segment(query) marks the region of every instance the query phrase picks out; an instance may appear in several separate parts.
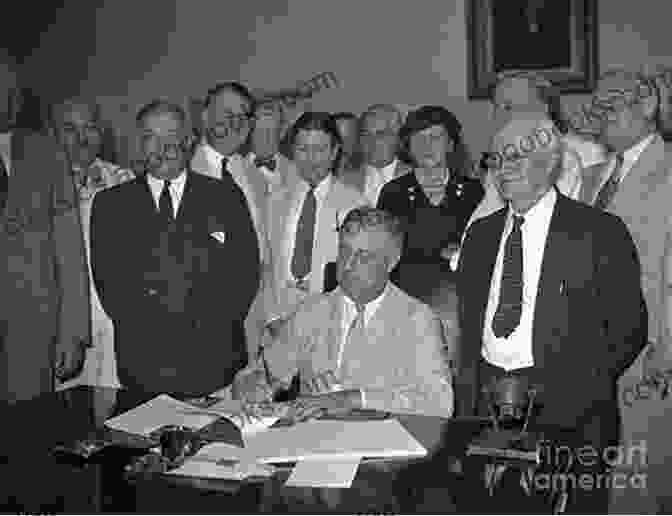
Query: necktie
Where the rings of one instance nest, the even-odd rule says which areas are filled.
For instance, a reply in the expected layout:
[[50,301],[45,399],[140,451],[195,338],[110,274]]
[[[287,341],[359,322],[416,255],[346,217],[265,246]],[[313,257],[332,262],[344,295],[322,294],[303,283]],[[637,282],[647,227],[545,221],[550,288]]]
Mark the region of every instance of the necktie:
[[353,367],[353,357],[361,347],[366,338],[365,329],[365,305],[356,305],[357,315],[350,325],[341,354],[338,375],[339,380],[341,384],[345,384],[351,378]]
[[304,279],[309,273],[311,268],[315,225],[316,213],[316,199],[313,186],[312,185],[306,195],[298,222],[297,226],[294,251],[291,266],[291,272],[297,280]]
[[523,217],[513,215],[513,228],[506,241],[500,289],[499,304],[492,322],[492,329],[495,336],[499,338],[509,336],[519,324],[522,310],[523,276],[523,255],[521,227],[524,221]]
[[271,157],[263,158],[257,157],[254,161],[255,167],[259,168],[264,167],[268,169],[269,171],[274,172],[277,165],[275,157]]
[[613,199],[619,187],[622,176],[623,168],[623,156],[621,152],[616,155],[616,162],[613,170],[608,179],[600,190],[596,198],[594,205],[596,207],[603,210],[607,208]]
[[0,215],[4,210],[4,209],[8,195],[9,178],[6,166],[3,158],[0,156]]
[[159,209],[160,213],[164,220],[169,222],[174,219],[174,213],[172,199],[170,193],[170,181],[166,180],[165,179],[164,184],[159,200]]

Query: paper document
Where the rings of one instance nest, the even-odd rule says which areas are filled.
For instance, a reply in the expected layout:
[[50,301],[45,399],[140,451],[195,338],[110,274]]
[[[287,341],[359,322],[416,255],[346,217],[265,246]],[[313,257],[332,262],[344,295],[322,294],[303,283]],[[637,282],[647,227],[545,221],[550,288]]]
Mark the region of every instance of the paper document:
[[128,433],[146,436],[155,430],[167,425],[176,425],[183,426],[198,430],[215,421],[218,417],[217,413],[212,413],[208,410],[203,410],[184,402],[175,399],[167,395],[163,394],[139,406],[120,415],[106,421],[105,425],[110,428],[123,431]]
[[277,410],[278,414],[271,414],[256,418],[251,421],[244,421],[241,414],[242,410],[242,402],[235,400],[223,400],[208,407],[208,410],[217,412],[228,419],[236,425],[244,436],[253,434],[267,429],[277,422],[286,409],[278,404]]
[[252,463],[219,464],[216,462],[210,462],[193,458],[187,460],[179,467],[168,472],[168,474],[191,477],[202,478],[211,478],[235,480],[239,481],[251,477],[267,477],[272,475],[274,471],[272,467],[265,465]]
[[299,487],[338,488],[349,488],[352,484],[360,462],[360,458],[336,459],[320,459],[303,460],[297,463],[292,472],[285,485]]
[[396,457],[421,457],[427,455],[427,450],[395,419],[371,421],[324,421],[316,420],[297,424],[289,427],[273,428],[252,435],[244,436],[245,449],[260,462],[269,463],[294,462],[312,458],[341,459],[353,459],[363,457],[379,458]]

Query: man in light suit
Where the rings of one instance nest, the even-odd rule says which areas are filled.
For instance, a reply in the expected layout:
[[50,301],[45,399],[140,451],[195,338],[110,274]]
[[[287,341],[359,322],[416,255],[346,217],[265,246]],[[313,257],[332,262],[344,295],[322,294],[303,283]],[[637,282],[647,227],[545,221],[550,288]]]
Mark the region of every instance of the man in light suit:
[[11,63],[4,62],[0,76],[0,183],[5,185],[0,192],[0,379],[0,400],[12,402],[31,398],[54,389],[56,378],[63,381],[73,377],[81,370],[85,348],[90,342],[87,265],[76,193],[67,157],[63,149],[52,139],[36,133],[13,127],[15,76]]
[[225,82],[215,86],[208,91],[203,105],[202,120],[204,131],[204,138],[197,147],[191,162],[191,167],[195,172],[221,179],[225,176],[230,175],[244,194],[257,233],[260,256],[262,263],[266,258],[264,222],[266,218],[266,201],[268,187],[263,175],[247,158],[250,135],[254,125],[254,99],[246,87],[236,82]]
[[[257,348],[268,326],[271,334],[289,317],[309,294],[318,293],[335,286],[331,266],[336,260],[338,249],[338,227],[350,209],[367,203],[358,191],[344,184],[333,176],[333,169],[337,166],[340,149],[340,136],[333,118],[328,113],[304,113],[293,127],[290,136],[301,181],[292,189],[279,190],[269,197],[267,231],[269,255],[262,282],[263,289],[255,302],[261,304],[261,308],[255,308],[254,312],[259,315],[256,325],[250,327],[257,329]],[[303,220],[313,229],[302,234]],[[307,200],[313,205],[308,218]],[[252,354],[255,344],[247,342]]]
[[[669,368],[672,363],[669,341],[662,332],[666,322],[663,301],[667,287],[663,282],[665,244],[672,236],[670,199],[672,199],[672,153],[658,132],[656,116],[660,109],[659,93],[651,78],[641,73],[622,70],[613,70],[603,74],[592,102],[595,118],[600,120],[599,139],[612,153],[608,163],[587,168],[584,175],[580,200],[622,217],[632,234],[638,250],[642,266],[641,282],[649,313],[648,330],[648,348],[624,375],[620,382],[621,392],[658,368]],[[648,442],[648,491],[659,507],[648,505],[642,497],[644,489],[627,490],[629,499],[634,501],[636,510],[646,512],[660,510],[661,506],[672,507],[667,487],[672,456],[672,448],[668,443],[670,416],[663,418],[664,413],[671,414],[669,402],[637,404],[631,407],[622,406],[624,425],[623,439],[626,447],[642,441]],[[626,496],[626,490],[619,490],[619,496]]]
[[277,101],[265,101],[255,106],[255,121],[250,140],[251,150],[247,157],[251,166],[256,168],[266,183],[266,189],[268,196],[279,189],[293,189],[300,180],[296,165],[288,158],[279,152],[280,137],[284,125],[281,107]]
[[[561,170],[562,143],[556,132],[554,140],[530,154],[505,161],[496,176],[499,191],[509,206],[472,224],[465,239],[460,262],[458,285],[461,336],[456,385],[457,415],[488,415],[488,402],[481,389],[505,377],[527,381],[536,388],[539,413],[533,417],[528,429],[550,439],[550,446],[567,446],[575,453],[588,445],[599,459],[590,461],[574,460],[570,475],[587,475],[594,480],[606,473],[608,457],[602,450],[618,443],[619,423],[616,379],[628,368],[643,347],[647,339],[646,309],[640,284],[640,269],[636,248],[624,223],[618,218],[564,197],[554,185]],[[542,128],[553,129],[550,120],[534,117],[512,120],[494,138],[498,150],[509,144],[522,148],[527,136]],[[569,512],[607,513],[609,492],[604,482],[589,488],[570,489]],[[552,467],[555,459],[546,457]]]
[[[389,275],[400,257],[403,231],[399,220],[383,211],[367,206],[349,212],[341,226],[337,273],[339,287],[330,293],[316,294],[305,301],[282,331],[282,336],[266,349],[262,358],[237,375],[232,387],[233,397],[247,401],[259,401],[271,399],[275,391],[288,385],[296,374],[300,380],[301,395],[293,404],[291,417],[298,421],[325,414],[337,415],[361,408],[398,413],[434,415],[450,417],[454,408],[450,374],[444,370],[441,354],[443,342],[441,322],[429,307],[404,293],[389,281]],[[317,493],[318,498],[336,512],[379,512],[399,512],[397,494],[393,483],[397,468],[383,466],[370,478],[358,478],[350,489],[342,493]],[[304,492],[300,493],[302,505],[316,493]]]
[[376,206],[380,192],[385,184],[409,172],[410,166],[399,159],[399,134],[402,124],[402,115],[395,106],[386,104],[377,104],[369,107],[360,117],[360,142],[362,162],[361,166],[355,169],[344,169],[340,175],[343,182],[359,190],[365,197],[371,206]]

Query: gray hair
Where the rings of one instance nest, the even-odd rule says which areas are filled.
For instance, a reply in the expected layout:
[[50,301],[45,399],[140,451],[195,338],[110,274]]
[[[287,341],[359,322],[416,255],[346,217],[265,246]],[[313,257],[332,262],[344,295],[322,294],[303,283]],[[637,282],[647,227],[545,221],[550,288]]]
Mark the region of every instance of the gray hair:
[[384,210],[365,205],[350,210],[343,221],[339,229],[340,236],[356,234],[364,230],[382,230],[388,233],[399,247],[402,248],[405,235],[405,231],[403,223],[401,219]]

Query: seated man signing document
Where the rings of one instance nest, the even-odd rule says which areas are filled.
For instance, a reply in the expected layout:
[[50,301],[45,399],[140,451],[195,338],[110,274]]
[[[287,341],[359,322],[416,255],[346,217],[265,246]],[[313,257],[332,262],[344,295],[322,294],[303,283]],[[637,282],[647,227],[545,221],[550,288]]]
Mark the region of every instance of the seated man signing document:
[[232,386],[233,397],[252,403],[271,400],[276,391],[288,387],[296,374],[300,375],[301,395],[294,405],[294,420],[301,420],[327,414],[338,414],[361,408],[397,413],[411,413],[449,417],[453,411],[453,394],[450,376],[443,364],[441,349],[444,343],[441,322],[428,306],[404,293],[389,281],[389,275],[399,261],[404,235],[399,220],[380,209],[361,207],[350,211],[339,230],[339,248],[337,264],[338,289],[326,294],[318,294],[308,299],[287,323],[276,340],[264,350],[262,358],[237,374]]

